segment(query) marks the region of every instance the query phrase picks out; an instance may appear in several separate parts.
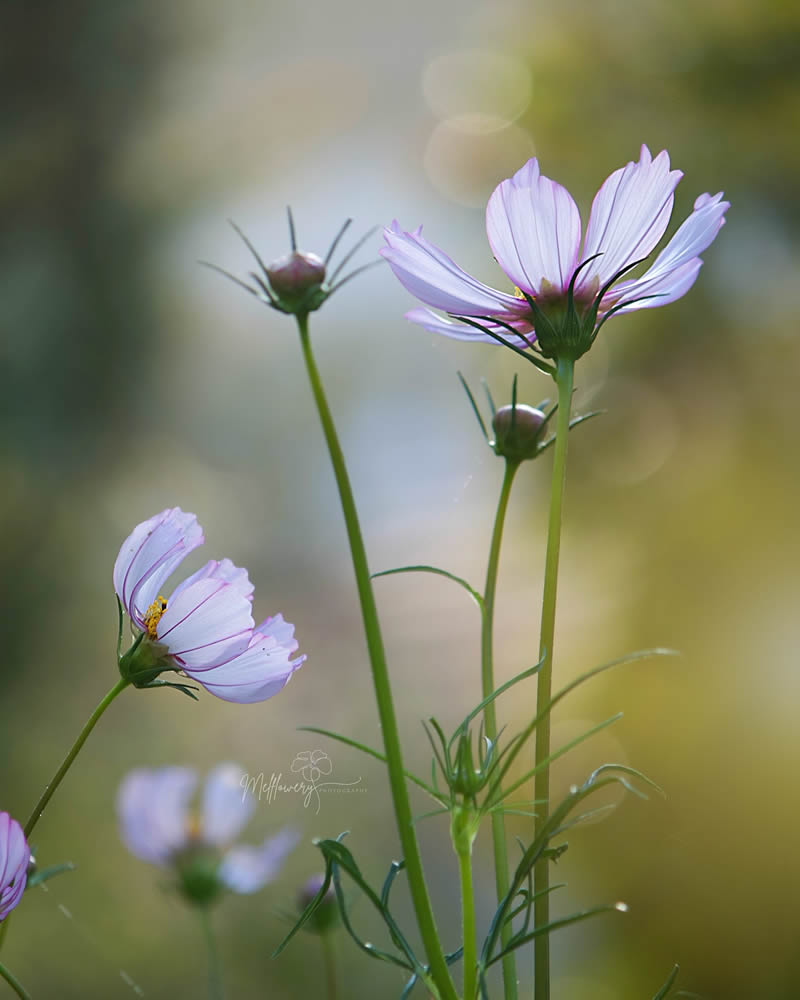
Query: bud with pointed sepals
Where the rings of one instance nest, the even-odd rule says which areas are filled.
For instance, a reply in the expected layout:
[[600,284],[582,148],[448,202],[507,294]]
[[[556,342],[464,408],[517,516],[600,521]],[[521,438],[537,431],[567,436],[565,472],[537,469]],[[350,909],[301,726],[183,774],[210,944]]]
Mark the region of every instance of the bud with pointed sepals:
[[496,437],[491,444],[496,454],[514,462],[518,462],[535,458],[541,449],[541,440],[548,417],[542,410],[526,404],[505,405],[497,410],[491,423]]
[[352,220],[347,219],[335,237],[324,259],[315,254],[298,250],[293,216],[290,208],[288,214],[291,245],[291,251],[270,263],[266,264],[252,243],[237,225],[231,224],[256,261],[259,270],[249,272],[254,286],[214,264],[203,263],[234,281],[265,304],[281,312],[301,318],[318,309],[339,288],[362,271],[378,262],[374,261],[356,269],[341,279],[338,277],[354,255],[374,232],[374,228],[362,237],[338,264],[329,276],[328,269],[337,246]]
[[[336,896],[334,888],[331,884],[307,921],[304,925],[305,929],[313,933],[321,935],[327,934],[339,924],[339,914]],[[318,874],[311,877],[300,890],[297,897],[298,908],[302,911],[306,909],[318,894],[324,883],[326,877],[322,874]]]

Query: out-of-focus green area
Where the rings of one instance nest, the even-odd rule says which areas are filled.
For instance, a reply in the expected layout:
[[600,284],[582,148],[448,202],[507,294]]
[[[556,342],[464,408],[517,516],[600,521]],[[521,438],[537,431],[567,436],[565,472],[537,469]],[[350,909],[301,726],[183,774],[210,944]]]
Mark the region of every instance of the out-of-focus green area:
[[[271,962],[297,888],[319,865],[311,839],[344,831],[366,874],[378,883],[398,850],[380,765],[296,728],[315,724],[380,744],[342,525],[292,326],[196,262],[202,257],[244,274],[251,264],[225,220],[234,217],[269,259],[288,249],[283,206],[294,205],[302,248],[323,253],[343,218],[354,214],[359,232],[398,216],[490,283],[502,281],[486,246],[481,210],[493,187],[535,151],[545,173],[570,187],[586,217],[596,187],[647,143],[683,170],[671,233],[701,192],[724,189],[733,207],[693,290],[679,303],[611,321],[578,371],[577,405],[609,410],[572,436],[556,658],[560,679],[641,646],[671,645],[684,656],[605,674],[560,710],[553,735],[564,740],[620,709],[625,719],[558,765],[561,790],[608,758],[642,768],[667,791],[667,799],[627,800],[608,819],[575,832],[558,872],[570,883],[561,911],[623,898],[631,912],[564,931],[554,941],[557,1000],[634,1000],[651,997],[677,960],[683,988],[717,1000],[788,1000],[797,996],[796,902],[800,885],[798,766],[798,399],[800,339],[796,315],[800,154],[800,10],[791,3],[467,2],[376,4],[73,2],[8,6],[0,40],[0,510],[1,514],[0,807],[23,820],[92,707],[115,681],[116,612],[110,573],[120,543],[136,522],[171,504],[197,512],[208,540],[190,566],[227,554],[256,581],[255,615],[282,613],[295,624],[308,663],[275,701],[243,707],[155,692],[128,692],[108,712],[35,833],[40,862],[75,861],[78,870],[26,895],[2,954],[36,998],[205,996],[205,960],[200,926],[160,885],[161,873],[128,855],[117,836],[113,796],[130,767],[238,761],[250,773],[288,772],[297,752],[325,748],[341,782],[362,778],[362,794],[327,796],[318,814],[291,795],[261,807],[248,831],[251,843],[284,823],[299,826],[305,839],[276,883],[253,897],[228,897],[214,913],[231,998],[323,996],[319,943],[308,937]],[[480,586],[501,467],[482,442],[454,373],[486,378],[501,401],[519,370],[522,398],[534,403],[552,388],[507,351],[439,340],[402,320],[411,300],[383,268],[348,285],[314,319],[313,334],[347,451],[375,570],[416,561],[443,565]],[[419,720],[431,714],[452,725],[479,699],[477,617],[459,590],[436,578],[396,578],[377,583],[409,765],[424,772],[430,766]],[[497,642],[499,680],[531,664],[536,646],[550,460],[520,475],[503,555]],[[459,938],[455,875],[444,823],[427,819],[419,830],[446,946]],[[397,996],[400,980],[340,941],[345,997]],[[480,921],[489,922],[493,892],[485,835],[478,844]],[[500,707],[511,732],[531,716],[534,691],[521,689]],[[354,921],[375,934],[366,905],[355,904]],[[517,817],[509,829],[525,840],[531,825]]]

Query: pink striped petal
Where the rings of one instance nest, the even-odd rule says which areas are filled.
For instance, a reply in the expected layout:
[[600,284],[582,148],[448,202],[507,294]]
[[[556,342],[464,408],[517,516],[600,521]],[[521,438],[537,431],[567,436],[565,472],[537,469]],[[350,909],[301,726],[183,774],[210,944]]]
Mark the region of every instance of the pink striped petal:
[[383,231],[388,246],[381,249],[380,253],[387,260],[395,275],[409,292],[426,304],[452,314],[473,316],[513,312],[518,308],[518,301],[512,296],[485,285],[462,270],[447,255],[423,238],[419,229],[413,233],[403,232],[396,221]]
[[663,151],[653,160],[647,146],[642,144],[640,159],[637,163],[631,162],[612,173],[599,190],[593,202],[582,253],[584,260],[597,253],[603,254],[586,267],[579,278],[580,285],[584,286],[596,278],[601,285],[628,264],[647,257],[664,234],[672,211],[674,189],[683,175],[681,171],[671,171],[667,152]]
[[[414,309],[405,314],[406,319],[432,332],[440,333],[457,340],[474,341],[497,344],[496,340],[488,334],[468,324],[446,319],[427,309]],[[520,329],[520,336],[516,338],[504,327],[497,324],[487,323],[488,328],[495,331],[499,336],[513,343],[522,350],[529,347],[535,338],[529,323],[516,319],[508,322]],[[522,303],[520,310],[528,308],[523,300],[514,300]],[[530,339],[525,340],[523,334]]]
[[292,675],[305,661],[305,655],[291,659],[291,654],[298,645],[294,640],[287,646],[279,643],[274,637],[255,632],[250,645],[245,651],[212,669],[195,674],[188,670],[188,674],[200,683],[212,694],[226,701],[251,704],[269,699],[285,687]]
[[242,594],[241,587],[215,578],[204,578],[195,582],[168,601],[166,610],[157,625],[157,638],[187,671],[207,669],[246,649],[252,634],[253,624],[250,601]]
[[518,288],[532,295],[539,295],[545,281],[561,290],[566,290],[576,266],[581,233],[580,213],[569,192],[559,184],[540,175],[538,162],[534,157],[511,178],[502,182],[490,197],[486,212],[487,235],[494,254],[503,271]]
[[237,567],[227,558],[220,561],[212,560],[177,586],[170,597],[174,601],[177,596],[194,583],[202,579],[213,579],[222,580],[235,586],[243,596],[252,602],[252,598],[255,586],[250,582],[247,569]]
[[138,525],[122,545],[115,563],[113,577],[115,590],[132,621],[143,628],[143,615],[162,589],[166,580],[189,552],[204,542],[202,530],[194,514],[184,512],[178,507],[165,510]]

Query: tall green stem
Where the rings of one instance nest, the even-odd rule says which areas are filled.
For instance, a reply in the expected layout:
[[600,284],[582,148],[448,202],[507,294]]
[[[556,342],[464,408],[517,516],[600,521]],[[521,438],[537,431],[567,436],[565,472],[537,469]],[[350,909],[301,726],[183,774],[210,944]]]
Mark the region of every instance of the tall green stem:
[[323,954],[323,962],[325,967],[326,989],[327,1000],[337,1000],[336,968],[333,937],[332,933],[327,932],[320,935],[321,946]]
[[26,839],[30,839],[30,835],[47,805],[98,721],[105,711],[113,701],[130,682],[122,677],[98,705],[84,726],[75,742],[51,781],[46,787],[28,819],[24,829]]
[[[539,653],[542,665],[538,674],[537,697],[537,712],[551,700],[553,652],[563,499],[566,476],[567,449],[574,369],[574,360],[560,358],[557,363],[558,408],[546,555]],[[548,820],[550,793],[550,767],[545,762],[550,754],[550,717],[549,712],[536,727],[535,744],[535,764],[539,769],[536,774],[534,789],[537,835]],[[549,933],[538,935],[534,943],[534,1000],[550,1000],[550,962]],[[534,920],[536,928],[549,924],[549,859],[545,857],[536,864],[534,871]]]
[[[493,665],[493,627],[497,576],[505,518],[512,486],[519,463],[507,460],[495,518],[486,576],[482,622],[481,657],[482,698],[490,697],[495,688]],[[508,862],[504,815],[499,811],[493,811],[491,817],[495,870],[495,878],[498,903],[505,897],[509,889]],[[515,954],[512,951],[502,959],[505,1000],[518,1000]],[[496,704],[492,700],[484,710],[484,721],[486,736],[493,741],[497,738]],[[509,924],[504,924],[501,933],[501,939],[504,946],[509,942],[513,929]]]
[[416,917],[430,969],[430,974],[443,1000],[456,1000],[457,996],[443,953],[427,889],[405,781],[402,754],[383,643],[366,554],[355,504],[343,454],[311,347],[307,316],[298,314],[297,318],[303,355],[311,388],[318,411],[334,472],[347,531],[368,650],[379,717],[381,725],[394,810]]
[[464,969],[463,994],[464,1000],[475,1000],[477,989],[477,950],[474,894],[472,870],[472,842],[458,845],[457,852],[459,867],[462,906],[463,964]]
[[200,907],[199,912],[207,949],[208,961],[208,973],[209,995],[210,1000],[223,1000],[224,994],[221,965],[208,907]]
[[0,979],[5,980],[22,1000],[31,1000],[30,996],[16,978],[5,966],[0,963]]

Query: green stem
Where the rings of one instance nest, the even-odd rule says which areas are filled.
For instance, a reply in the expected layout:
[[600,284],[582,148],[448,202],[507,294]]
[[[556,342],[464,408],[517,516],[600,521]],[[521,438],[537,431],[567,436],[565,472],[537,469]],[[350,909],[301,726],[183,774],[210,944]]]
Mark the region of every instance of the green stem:
[[[537,711],[541,709],[551,701],[553,652],[563,499],[566,476],[567,449],[574,369],[573,359],[558,359],[555,379],[558,387],[558,407],[547,543],[539,652],[542,666],[538,674],[537,697]],[[535,743],[535,766],[540,768],[535,775],[534,795],[536,812],[535,834],[539,833],[546,824],[549,814],[550,786],[550,714],[546,713],[536,728]],[[550,963],[549,934],[538,935],[534,944],[534,1000],[550,1000]],[[549,860],[545,856],[534,868],[534,927],[542,927],[550,923]]]
[[320,935],[323,957],[323,961],[325,968],[325,973],[327,992],[327,1000],[337,1000],[337,992],[335,958],[333,940],[333,935],[330,933],[324,933]]
[[[512,486],[519,463],[507,460],[492,535],[484,593],[481,645],[482,652],[481,659],[482,695],[484,699],[490,696],[495,688],[493,668],[493,630],[496,587],[504,523]],[[498,903],[505,897],[509,889],[508,860],[504,817],[501,811],[492,812],[491,820],[495,867],[495,878]],[[512,952],[502,959],[505,1000],[517,1000],[518,993],[515,956]],[[496,704],[493,700],[484,708],[484,721],[486,736],[493,741],[497,738]],[[513,930],[510,923],[502,927],[501,938],[504,947],[509,943]]]
[[338,489],[348,537],[368,650],[379,717],[381,725],[394,810],[416,917],[430,969],[430,974],[443,1000],[457,1000],[457,995],[443,953],[426,885],[404,774],[402,754],[381,632],[365,549],[345,461],[311,347],[307,315],[298,315],[297,319],[303,355],[311,388],[319,414]]
[[210,1000],[223,1000],[224,994],[221,965],[208,907],[201,907],[199,911],[208,954],[208,973],[209,995]]
[[462,914],[463,965],[463,1000],[475,1000],[477,989],[477,952],[474,895],[472,868],[472,849],[471,842],[457,847],[461,890]]
[[129,684],[128,680],[121,678],[118,682],[107,694],[96,708],[84,726],[75,742],[51,781],[46,787],[28,819],[24,829],[25,837],[29,840],[32,832],[47,805],[98,721],[110,704]]
[[0,978],[5,980],[22,1000],[31,1000],[30,996],[16,978],[5,966],[0,963]]

